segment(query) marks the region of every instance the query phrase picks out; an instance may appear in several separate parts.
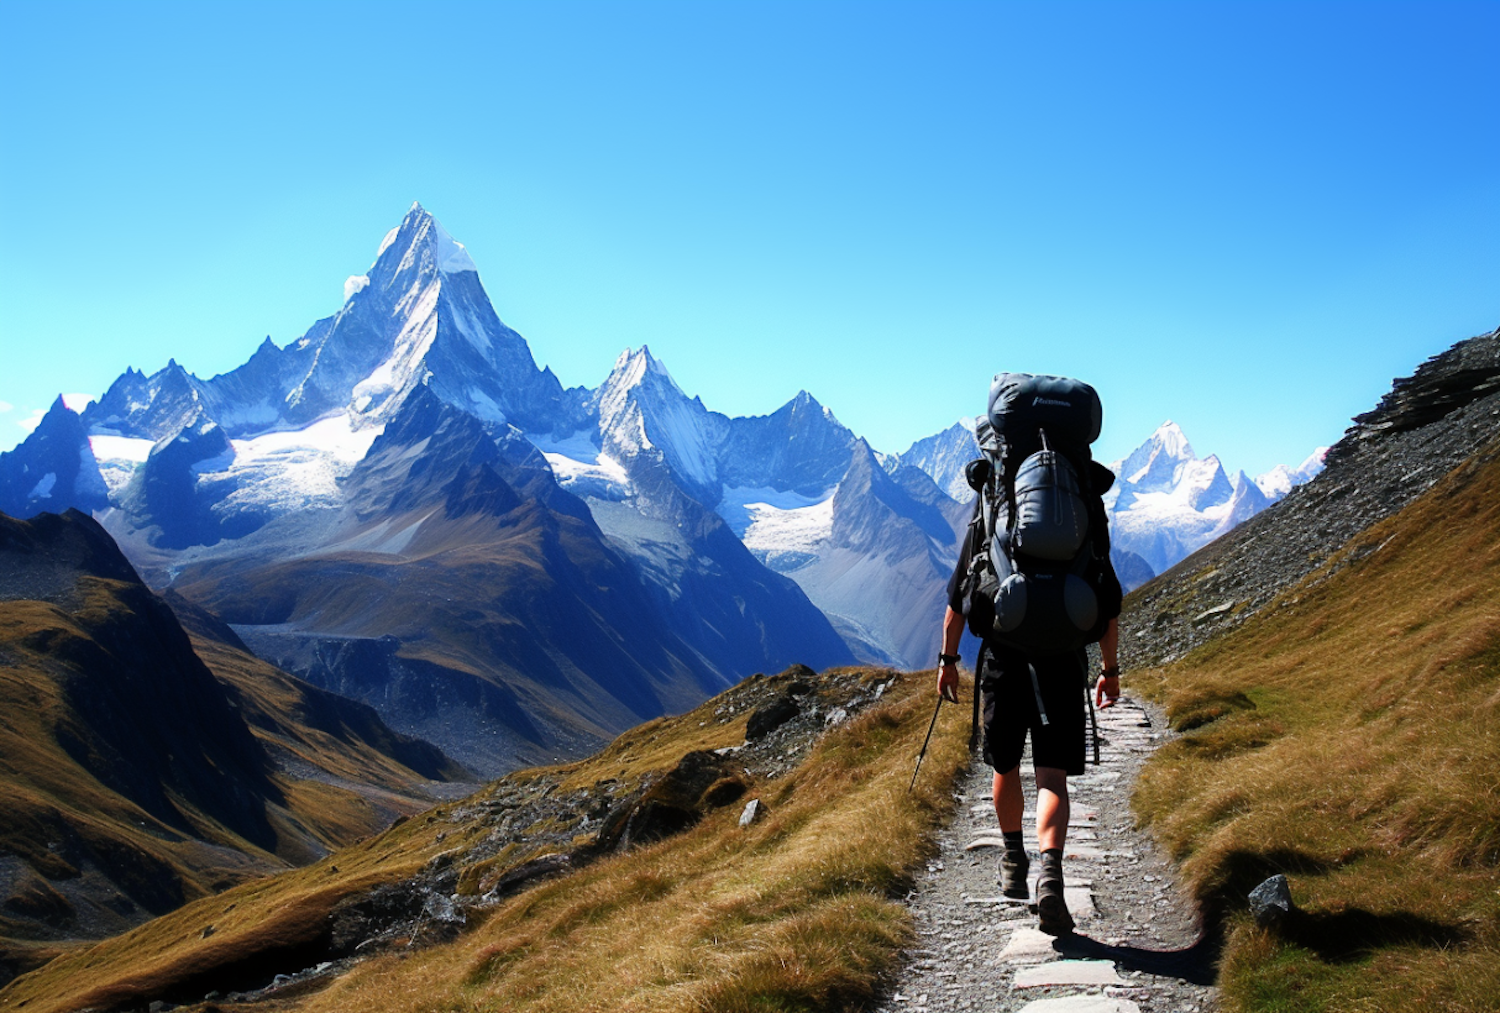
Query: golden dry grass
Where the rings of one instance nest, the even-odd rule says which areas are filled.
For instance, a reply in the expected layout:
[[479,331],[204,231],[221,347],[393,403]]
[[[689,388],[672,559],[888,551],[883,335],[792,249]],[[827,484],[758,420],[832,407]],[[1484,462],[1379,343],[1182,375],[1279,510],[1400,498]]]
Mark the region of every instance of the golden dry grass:
[[[906,674],[890,687],[878,706],[831,732],[791,774],[758,787],[769,814],[748,829],[738,827],[739,805],[720,810],[677,837],[596,863],[506,901],[454,942],[364,962],[321,992],[279,1002],[277,1009],[375,1011],[550,1010],[820,1010],[850,1008],[869,995],[912,931],[906,908],[898,899],[931,842],[931,832],[952,806],[952,779],[966,762],[966,710],[946,706],[914,792],[906,790],[933,703],[929,674]],[[0,992],[0,1009],[27,1000],[26,1013],[54,1013],[148,992],[150,981],[175,982],[255,949],[311,935],[340,898],[409,876],[470,830],[420,816],[306,869],[271,877],[194,904],[88,951],[67,955]],[[627,773],[633,781],[659,758],[667,769],[685,752],[725,738],[743,741],[742,717],[715,728],[713,701],[690,714],[651,723],[626,735],[598,756],[549,773],[580,785]],[[481,892],[480,875],[461,878],[460,892]],[[519,847],[492,870],[530,857]]]
[[930,832],[951,803],[951,779],[967,761],[960,708],[946,708],[915,793],[905,792],[929,714],[927,676],[907,676],[896,699],[830,735],[799,769],[764,795],[770,815],[747,830],[738,827],[738,807],[720,811],[682,836],[602,863],[518,897],[494,912],[482,927],[452,945],[401,958],[388,956],[359,969],[298,1008],[321,1011],[389,1010],[664,1011],[834,1010],[854,1007],[867,998],[911,931],[907,910],[897,899],[909,873],[929,846]]
[[[1155,757],[1136,790],[1137,810],[1182,864],[1189,884],[1213,916],[1228,919],[1228,941],[1222,976],[1226,1011],[1485,1010],[1500,1008],[1500,692],[1500,463],[1462,466],[1405,512],[1372,528],[1263,615],[1169,668],[1136,674],[1134,685],[1158,693],[1185,735]],[[1247,891],[1275,871],[1287,874],[1302,914],[1282,933],[1257,929],[1242,912]]]

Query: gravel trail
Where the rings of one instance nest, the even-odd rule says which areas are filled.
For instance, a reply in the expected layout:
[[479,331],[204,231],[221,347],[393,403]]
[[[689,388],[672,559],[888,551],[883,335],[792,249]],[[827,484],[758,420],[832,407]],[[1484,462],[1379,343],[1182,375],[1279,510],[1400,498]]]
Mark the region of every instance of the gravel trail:
[[[871,1009],[875,1013],[963,1010],[1009,1013],[1205,1013],[1217,1009],[1211,945],[1201,941],[1193,906],[1177,888],[1173,867],[1144,832],[1135,830],[1128,800],[1136,775],[1153,750],[1171,734],[1158,714],[1127,695],[1114,707],[1099,712],[1102,763],[1070,782],[1072,813],[1064,866],[1069,907],[1079,927],[1073,936],[1056,940],[1037,931],[1035,912],[1025,903],[1001,898],[998,885],[999,829],[990,800],[992,773],[978,758],[956,787],[958,803],[955,819],[941,832],[938,852],[909,898],[919,935],[894,983]],[[1032,898],[1039,869],[1034,824],[1035,795],[1029,755],[1025,758],[1027,805],[1025,835],[1032,857]],[[990,836],[997,844],[972,846]]]

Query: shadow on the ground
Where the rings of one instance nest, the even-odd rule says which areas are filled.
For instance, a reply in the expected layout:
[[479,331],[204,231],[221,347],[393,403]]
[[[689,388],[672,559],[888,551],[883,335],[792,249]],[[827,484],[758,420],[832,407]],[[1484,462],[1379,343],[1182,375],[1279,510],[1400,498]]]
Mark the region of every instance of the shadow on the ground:
[[[1375,913],[1358,907],[1332,911],[1306,911],[1296,908],[1275,931],[1282,939],[1311,951],[1327,963],[1344,963],[1362,958],[1383,947],[1412,945],[1442,949],[1466,943],[1471,935],[1462,927],[1406,911]],[[1264,852],[1245,850],[1231,852],[1221,861],[1219,870],[1204,897],[1202,917],[1207,924],[1224,925],[1235,911],[1244,911],[1248,894],[1268,877],[1277,873],[1319,877],[1335,870],[1336,865],[1296,849],[1275,849]],[[1343,860],[1360,857],[1356,852]]]
[[1128,945],[1111,945],[1077,933],[1055,939],[1052,947],[1061,955],[1075,959],[1097,959],[1114,961],[1120,969],[1182,980],[1197,985],[1210,986],[1215,984],[1217,966],[1222,947],[1221,941],[1209,935],[1202,936],[1189,948],[1174,950],[1154,950]]
[[1294,911],[1280,930],[1280,935],[1287,940],[1314,952],[1327,963],[1343,963],[1364,958],[1378,948],[1412,945],[1441,949],[1453,947],[1468,941],[1471,935],[1459,927],[1407,912],[1380,914],[1356,908],[1333,912],[1312,912]]
[[[1283,939],[1314,952],[1327,963],[1343,963],[1364,958],[1377,948],[1407,945],[1447,948],[1467,942],[1469,934],[1457,927],[1405,912],[1379,914],[1356,908],[1329,913],[1294,912],[1276,931]],[[1207,933],[1186,949],[1154,950],[1131,945],[1111,945],[1077,933],[1053,940],[1053,950],[1066,958],[1111,960],[1122,970],[1173,978],[1199,985],[1214,986],[1223,945],[1220,933]]]

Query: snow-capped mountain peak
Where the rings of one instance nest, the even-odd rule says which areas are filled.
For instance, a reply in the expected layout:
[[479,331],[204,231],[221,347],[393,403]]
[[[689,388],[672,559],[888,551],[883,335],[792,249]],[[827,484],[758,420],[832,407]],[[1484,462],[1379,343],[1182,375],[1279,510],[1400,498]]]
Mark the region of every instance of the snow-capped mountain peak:
[[1142,556],[1158,574],[1185,556],[1261,510],[1316,473],[1322,458],[1316,453],[1308,460],[1317,464],[1306,471],[1280,467],[1253,481],[1241,472],[1232,481],[1217,456],[1198,459],[1181,428],[1168,420],[1132,453],[1112,466],[1119,481],[1105,498],[1109,510],[1114,545]]
[[1183,458],[1195,456],[1184,432],[1174,421],[1167,419],[1153,434],[1151,440],[1160,445],[1169,456]]
[[[385,235],[377,250],[376,257],[377,261],[394,242],[398,235],[400,230],[399,225],[389,230]],[[414,207],[419,206],[414,203]]]
[[1234,488],[1227,476],[1217,455],[1211,455],[1205,459],[1184,462],[1177,487],[1185,492],[1188,505],[1195,510],[1200,511],[1228,502],[1234,494]]
[[1274,500],[1286,495],[1294,486],[1310,480],[1323,469],[1325,457],[1329,448],[1321,446],[1295,468],[1279,465],[1271,470],[1256,477],[1254,482],[1264,494]]
[[839,424],[831,409],[823,405],[811,394],[805,390],[800,390],[788,404],[793,420],[800,420],[808,413],[815,413],[834,425]]
[[464,245],[453,238],[436,218],[415,201],[398,226],[386,233],[377,250],[376,257],[366,274],[377,283],[389,283],[408,276],[414,269],[419,277],[426,277],[434,270],[443,276],[477,271],[477,267]]
[[622,351],[610,375],[591,397],[591,406],[597,411],[601,445],[607,454],[624,461],[653,449],[660,452],[666,463],[693,491],[711,501],[717,500],[717,448],[723,441],[728,419],[707,410],[698,398],[688,398],[661,363],[644,344],[638,349]]
[[681,390],[675,382],[664,364],[652,355],[648,345],[644,344],[637,349],[626,349],[620,353],[604,386],[616,389],[631,389],[653,381],[668,385],[668,389],[681,395]]
[[1145,442],[1122,461],[1116,462],[1111,467],[1124,484],[1134,486],[1140,491],[1163,491],[1176,485],[1183,465],[1198,460],[1184,433],[1174,421],[1166,420]]
[[916,442],[904,452],[891,458],[884,466],[893,473],[902,465],[914,466],[926,472],[950,498],[965,503],[971,502],[974,496],[965,476],[965,468],[968,462],[980,455],[975,436],[975,420],[966,416],[944,431]]
[[319,322],[295,348],[300,354],[286,402],[299,425],[345,409],[376,423],[386,420],[417,386],[429,383],[440,398],[489,422],[525,424],[555,410],[562,390],[553,375],[540,373],[523,339],[502,324],[480,282],[477,267],[466,249],[419,203],[414,203],[397,228],[385,236],[367,273],[346,281],[344,307],[333,317]]

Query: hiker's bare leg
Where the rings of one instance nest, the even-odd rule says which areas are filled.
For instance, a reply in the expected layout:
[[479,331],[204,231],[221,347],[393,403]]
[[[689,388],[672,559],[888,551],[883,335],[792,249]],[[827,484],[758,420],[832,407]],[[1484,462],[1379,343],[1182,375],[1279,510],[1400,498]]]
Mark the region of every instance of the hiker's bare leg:
[[999,825],[1003,832],[1021,832],[1024,807],[1024,800],[1019,765],[1002,774],[998,772],[994,775],[992,797]]
[[1045,852],[1050,849],[1064,847],[1070,812],[1066,770],[1058,768],[1037,767],[1035,773],[1037,788],[1037,822],[1039,850]]
[[1037,882],[1038,925],[1041,931],[1057,937],[1074,931],[1075,923],[1067,908],[1064,888],[1062,862],[1067,827],[1069,819],[1069,802],[1066,771],[1058,768],[1037,767],[1035,772],[1038,789],[1037,819],[1039,844],[1042,855],[1042,870]]

